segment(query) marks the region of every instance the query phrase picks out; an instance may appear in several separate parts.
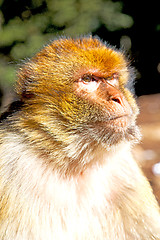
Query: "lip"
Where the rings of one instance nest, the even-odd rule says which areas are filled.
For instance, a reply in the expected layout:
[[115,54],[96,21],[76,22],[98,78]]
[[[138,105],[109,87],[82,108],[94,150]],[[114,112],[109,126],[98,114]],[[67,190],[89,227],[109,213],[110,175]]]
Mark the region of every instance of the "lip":
[[130,115],[124,114],[126,115],[123,115],[115,117],[112,118],[107,121],[109,126],[115,129],[115,131],[119,129],[119,128],[124,130],[129,126],[130,120]]
[[127,114],[123,115],[122,115],[114,117],[109,118],[106,120],[100,121],[96,123],[97,127],[100,126],[104,128],[102,129],[113,129],[111,130],[118,133],[119,132],[125,131],[129,126],[131,121],[130,118],[131,116]]
[[114,117],[109,118],[108,121],[112,120],[116,120],[121,118],[125,118],[125,117],[129,118],[131,116],[129,114],[125,114],[123,115],[122,115]]

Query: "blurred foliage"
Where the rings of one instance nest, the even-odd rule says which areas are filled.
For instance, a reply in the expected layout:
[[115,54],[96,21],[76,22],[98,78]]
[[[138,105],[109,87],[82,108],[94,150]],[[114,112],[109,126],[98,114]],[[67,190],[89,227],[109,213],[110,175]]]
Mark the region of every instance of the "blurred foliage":
[[160,25],[159,23],[156,27],[156,30],[159,31],[160,31]]
[[95,31],[102,25],[109,31],[114,31],[123,28],[129,28],[132,26],[133,22],[132,18],[122,12],[122,1],[100,0],[27,0],[0,0],[0,74],[0,83],[2,88],[2,81],[3,85],[12,83],[15,76],[15,64],[19,63],[22,58],[30,57],[46,43],[49,39],[53,39],[59,35],[75,36],[87,34]]

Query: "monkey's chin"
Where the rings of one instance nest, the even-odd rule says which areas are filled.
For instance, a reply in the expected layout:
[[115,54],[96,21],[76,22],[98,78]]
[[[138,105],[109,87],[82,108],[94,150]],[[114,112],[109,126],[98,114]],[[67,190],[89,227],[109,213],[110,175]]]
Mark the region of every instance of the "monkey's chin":
[[105,145],[109,147],[116,144],[120,143],[122,141],[128,141],[132,143],[135,143],[139,141],[140,137],[141,136],[138,128],[129,116],[125,115],[126,116],[116,117],[118,118],[113,118],[107,121],[102,121],[95,123],[97,124],[92,125],[91,129],[87,132],[89,133],[88,137],[91,136],[99,143],[105,144]]

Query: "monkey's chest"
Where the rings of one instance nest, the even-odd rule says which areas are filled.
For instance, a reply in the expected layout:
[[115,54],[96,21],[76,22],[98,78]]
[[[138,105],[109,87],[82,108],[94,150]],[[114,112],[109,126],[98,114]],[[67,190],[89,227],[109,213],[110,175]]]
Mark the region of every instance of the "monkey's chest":
[[[91,239],[104,240],[104,239],[108,240],[111,238],[108,236],[116,236],[121,233],[121,237],[123,234],[123,228],[117,227],[118,223],[118,218],[120,218],[110,206],[104,200],[104,205],[98,204],[96,203],[99,201],[97,195],[95,199],[93,195],[92,203],[89,199],[73,199],[72,193],[69,200],[69,196],[65,197],[58,202],[56,200],[51,203],[47,202],[42,202],[39,200],[33,205],[34,207],[30,214],[28,211],[28,221],[26,221],[26,215],[24,220],[27,224],[22,235],[20,239],[28,240],[29,239],[34,239],[40,240],[44,239],[51,240],[59,240],[64,239],[73,240],[77,239],[82,240]],[[112,221],[112,216],[114,216],[117,215],[116,221]],[[113,228],[113,222],[116,226]],[[22,236],[26,234],[27,238]],[[112,229],[118,229],[116,231]],[[118,231],[119,233],[115,232]],[[27,233],[24,232],[27,231]],[[16,239],[19,240],[19,238]]]
[[[53,181],[40,188],[42,192],[31,198],[31,202],[27,202],[26,206],[28,209],[21,217],[27,225],[24,231],[28,231],[27,239],[22,235],[20,239],[26,240],[30,239],[39,240],[43,239],[52,240],[62,240],[60,239],[79,240],[93,239],[102,240],[110,240],[112,235],[112,239],[116,239],[119,234],[123,237],[124,233],[123,225],[119,224],[121,218],[120,213],[108,200],[108,190],[106,184],[101,184],[105,182],[101,173],[101,177],[97,180],[91,177],[80,182],[80,184],[75,184],[75,181],[62,181],[54,179]],[[28,219],[26,222],[26,214],[28,214]]]

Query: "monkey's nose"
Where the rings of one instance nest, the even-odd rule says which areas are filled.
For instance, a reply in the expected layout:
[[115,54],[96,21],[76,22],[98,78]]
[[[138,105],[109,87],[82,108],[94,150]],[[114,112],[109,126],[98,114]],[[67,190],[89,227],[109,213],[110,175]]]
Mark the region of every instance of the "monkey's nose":
[[110,98],[111,100],[116,102],[120,104],[121,104],[121,100],[120,97],[117,96],[116,98],[115,96]]
[[115,90],[110,92],[109,101],[111,104],[114,112],[117,112],[118,116],[119,114],[122,115],[120,114],[128,115],[132,115],[132,110],[129,104],[126,99],[123,95],[123,94],[118,91],[120,90]]

